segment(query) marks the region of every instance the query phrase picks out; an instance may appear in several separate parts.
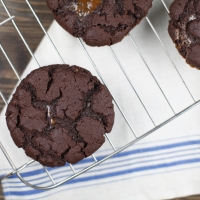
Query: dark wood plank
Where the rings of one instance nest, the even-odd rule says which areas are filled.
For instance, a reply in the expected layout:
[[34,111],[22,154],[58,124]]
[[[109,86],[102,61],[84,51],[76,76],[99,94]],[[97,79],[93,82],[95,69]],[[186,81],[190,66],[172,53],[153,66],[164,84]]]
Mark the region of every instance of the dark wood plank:
[[0,200],[4,200],[2,188],[0,183]]
[[[35,20],[24,0],[13,1],[11,0],[6,0],[6,4],[11,14],[16,16],[15,21],[22,33],[30,47],[33,52],[36,48],[43,35],[42,31]],[[13,26],[11,22],[3,26],[0,30],[0,40],[2,45],[5,49],[16,68],[20,75],[30,58],[30,56],[27,50]],[[31,1],[36,11],[42,22],[47,29],[52,20],[52,15],[48,10],[46,6],[45,1],[42,2],[38,0],[33,0],[35,1]],[[1,70],[1,78],[6,76],[6,78],[17,78],[15,77],[10,77],[10,73],[7,72],[9,66],[5,66],[1,64],[2,69]],[[7,15],[4,11],[3,13],[4,9],[1,5],[0,10],[0,19],[4,19],[7,18]],[[4,55],[1,60],[6,61]]]
[[[25,39],[33,52],[34,52],[42,38],[44,34],[34,17],[25,1],[26,0],[4,0],[11,14],[15,16],[15,21]],[[12,23],[13,22],[9,22],[1,27],[0,28],[0,43],[7,53],[10,59],[17,70],[20,75],[28,63],[31,57],[30,55],[14,27]],[[17,82],[17,78],[10,67],[4,55],[0,51],[0,89],[7,99],[14,87]],[[53,20],[53,16],[47,7],[45,1],[37,0],[32,0],[30,2],[37,14],[45,28],[47,30]],[[0,2],[0,22],[8,18],[8,16]],[[4,104],[4,103],[0,97],[0,112]]]
[[196,195],[194,196],[187,197],[177,198],[176,198],[172,200],[200,200],[200,195]]
[[[25,39],[33,52],[35,51],[44,34],[38,24],[31,12],[25,1],[26,0],[4,0],[11,14],[15,16],[15,21]],[[11,61],[17,70],[20,75],[21,75],[24,69],[28,63],[31,57],[13,25],[12,22],[10,22],[0,27],[0,43],[5,50],[9,57]],[[13,72],[5,57],[0,50],[0,89],[6,98],[7,99],[12,91],[17,82],[17,78]],[[46,30],[47,30],[53,20],[53,17],[46,5],[45,1],[37,0],[32,0],[30,2],[40,19]],[[8,18],[8,16],[0,2],[0,22]],[[2,189],[0,183],[0,200],[4,200]],[[0,97],[0,112],[4,105],[4,103]]]
[[[15,16],[15,21],[25,39],[33,52],[34,52],[41,40],[44,34],[38,24],[31,12],[28,6],[24,0],[4,0],[11,14]],[[0,27],[0,43],[6,52],[19,74],[20,76],[28,63],[31,57],[13,25],[12,22],[10,22]],[[2,52],[0,50],[0,89],[6,98],[7,99],[12,91],[17,82],[17,78],[14,73]],[[53,17],[51,13],[48,9],[46,5],[45,1],[37,0],[30,1],[37,14],[45,28],[47,30],[53,20]],[[0,22],[8,18],[8,16],[0,2]],[[0,200],[4,200],[2,189],[0,184]],[[4,103],[0,97],[0,112],[3,107]]]

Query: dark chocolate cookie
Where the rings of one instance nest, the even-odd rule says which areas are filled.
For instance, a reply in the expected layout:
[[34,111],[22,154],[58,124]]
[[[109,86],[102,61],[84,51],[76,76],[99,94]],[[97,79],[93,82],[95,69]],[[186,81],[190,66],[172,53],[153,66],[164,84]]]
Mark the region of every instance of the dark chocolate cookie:
[[82,37],[87,44],[91,46],[98,46],[111,45],[121,41],[125,37],[147,14],[149,9],[152,5],[152,0],[46,0],[48,6],[53,13],[55,18],[60,25],[67,31],[72,35],[76,37]]
[[181,55],[185,58],[187,63],[191,66],[200,69],[200,1],[198,0],[176,0],[171,4],[170,9],[170,16],[171,20],[169,22],[169,26],[168,28],[169,34],[176,45],[176,47]]
[[23,148],[27,155],[38,161],[43,165],[52,167],[57,166],[62,166],[67,162],[73,164],[94,153],[105,142],[104,134],[111,131],[114,121],[114,113],[111,95],[105,86],[101,84],[99,80],[88,71],[82,68],[76,66],[60,65],[53,65],[42,67],[31,72],[20,84],[17,88],[10,103],[9,104],[6,113],[7,124],[13,139],[16,145]]

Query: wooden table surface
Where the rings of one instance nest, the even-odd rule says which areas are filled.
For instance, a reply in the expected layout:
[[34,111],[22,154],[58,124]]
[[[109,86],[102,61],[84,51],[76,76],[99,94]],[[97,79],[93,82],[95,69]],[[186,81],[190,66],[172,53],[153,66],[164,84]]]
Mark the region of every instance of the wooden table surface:
[[[34,52],[42,38],[44,34],[34,17],[29,8],[25,0],[5,0],[7,7],[10,12],[10,14],[15,16],[15,21],[23,36],[33,52]],[[13,22],[9,22],[4,25],[0,27],[0,43],[8,55],[12,63],[16,69],[19,74],[21,74],[31,58],[30,54],[25,46],[22,41],[12,23]],[[14,86],[17,82],[17,78],[6,59],[2,52],[0,52],[0,89],[7,99],[8,98]],[[45,0],[31,0],[30,2],[36,12],[46,30],[48,29],[53,19],[53,17],[46,5]],[[7,13],[0,2],[0,22],[8,18]],[[4,105],[4,103],[0,97],[0,111]]]
[[[26,0],[5,0],[7,7],[10,12],[10,14],[15,16],[15,21],[23,36],[33,52],[35,51],[42,38],[44,34],[34,17],[25,1]],[[28,63],[31,57],[25,46],[22,41],[12,23],[13,22],[9,22],[4,25],[0,27],[0,43],[6,52],[13,65],[16,69],[20,76]],[[0,90],[7,99],[14,87],[18,80],[5,57],[0,50]],[[52,14],[51,14],[46,5],[45,0],[30,0],[30,2],[42,23],[46,30],[47,30],[53,20]],[[0,22],[8,18],[7,13],[0,2]],[[173,200],[200,200],[200,195],[196,196],[181,198],[177,198]],[[2,99],[0,97],[0,112],[4,105],[5,105]],[[3,200],[2,189],[0,184],[0,200]]]

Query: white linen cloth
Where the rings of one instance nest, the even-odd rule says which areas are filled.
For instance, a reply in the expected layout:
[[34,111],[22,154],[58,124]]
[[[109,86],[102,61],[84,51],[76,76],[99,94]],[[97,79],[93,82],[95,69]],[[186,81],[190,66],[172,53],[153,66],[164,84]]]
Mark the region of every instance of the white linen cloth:
[[[15,175],[2,182],[6,200],[38,199],[59,200],[66,199],[87,200],[85,199],[106,200],[118,199],[155,200],[166,199],[196,194],[200,194],[200,107],[198,105],[132,146],[98,166],[74,179],[54,189],[46,191],[36,190],[26,186]],[[109,47],[90,47],[84,44],[87,51],[87,55],[77,39],[67,33],[54,21],[50,28],[48,33],[66,64],[76,65],[89,69],[94,75],[98,75],[88,57],[89,55],[103,78],[104,82],[110,90],[117,103],[137,135],[140,136],[155,127],[120,68],[122,66],[156,125],[158,125],[169,118],[173,116],[173,112],[147,68],[146,63],[157,80],[172,108],[177,113],[194,103],[191,96],[159,41],[145,18],[130,34],[139,48],[143,58],[137,52],[128,35],[121,43],[111,46],[113,53]],[[169,54],[192,94],[195,100],[200,99],[199,85],[200,81],[200,72],[188,66],[178,53],[169,37],[167,32],[168,14],[159,0],[155,0],[148,17],[157,31],[167,49]],[[11,138],[5,122],[5,107],[0,116],[0,141],[18,168],[31,159],[25,155],[23,150],[16,147]],[[115,103],[115,124],[112,132],[108,135],[117,149],[136,139]],[[58,63],[63,63],[45,35],[34,55],[40,66]],[[20,172],[24,179],[34,185],[46,186],[51,183],[42,166],[36,162]],[[67,163],[65,167],[52,169],[48,168],[56,183],[73,174]],[[10,165],[0,150],[0,175],[2,176],[12,171]],[[94,155],[99,160],[108,155],[113,151],[107,141]],[[73,166],[77,172],[93,163],[92,156]],[[22,78],[38,66],[33,58],[23,73]],[[169,5],[173,1],[167,1]],[[118,61],[113,55],[117,55]]]

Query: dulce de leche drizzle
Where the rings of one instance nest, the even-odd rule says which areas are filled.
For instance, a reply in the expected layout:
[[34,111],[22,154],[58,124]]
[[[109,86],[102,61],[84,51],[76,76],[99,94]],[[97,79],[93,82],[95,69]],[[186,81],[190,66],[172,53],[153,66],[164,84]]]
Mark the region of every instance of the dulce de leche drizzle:
[[101,4],[102,2],[102,0],[78,0],[77,2],[73,2],[68,8],[69,9],[76,12],[80,17],[81,17],[85,16],[89,14],[94,10],[98,7],[97,6]]
[[52,117],[51,109],[49,105],[45,106],[47,107],[47,116],[49,120],[50,118],[50,125],[55,125],[56,123],[55,119],[53,118]]

